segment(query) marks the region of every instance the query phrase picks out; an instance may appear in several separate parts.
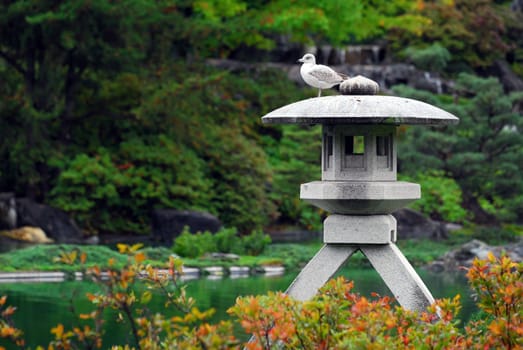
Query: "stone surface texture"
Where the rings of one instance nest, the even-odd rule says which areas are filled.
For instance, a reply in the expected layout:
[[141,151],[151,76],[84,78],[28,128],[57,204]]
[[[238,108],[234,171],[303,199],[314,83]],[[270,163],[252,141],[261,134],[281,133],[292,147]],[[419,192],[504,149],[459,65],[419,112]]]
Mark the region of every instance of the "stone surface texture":
[[342,95],[340,96],[329,96],[306,99],[279,108],[262,117],[262,122],[278,124],[283,123],[312,124],[387,124],[394,125],[407,124],[442,125],[457,124],[460,120],[453,115],[441,109],[426,103],[416,100],[392,96],[384,96],[364,95],[358,96]]
[[49,238],[41,228],[37,227],[24,226],[19,228],[5,231],[0,231],[0,236],[6,237],[12,239],[29,243],[53,243],[53,240]]
[[[386,125],[323,125],[322,172],[322,180],[335,181],[394,181],[397,179],[396,126]],[[351,142],[353,137],[359,137],[363,138],[363,154],[347,154],[345,150],[346,142]],[[387,146],[387,154],[379,156],[377,154],[378,147],[377,140],[380,136],[388,139]],[[333,145],[331,155],[326,154],[327,138],[332,139]]]
[[423,311],[435,301],[429,290],[411,265],[395,244],[391,243],[386,245],[375,245],[361,246],[361,250],[371,263],[383,280],[401,306],[407,309],[412,310]]
[[216,232],[222,227],[222,223],[217,217],[205,212],[187,211],[172,209],[157,209],[152,212],[152,236],[155,241],[161,243],[171,246],[174,240],[183,230],[186,225],[192,233],[208,231],[212,233]]
[[307,300],[313,297],[318,291],[341,267],[344,263],[358,248],[354,246],[344,245],[324,245],[320,250],[309,262],[302,270],[286,291],[287,294],[298,300],[303,301]]
[[14,193],[8,192],[0,193],[0,230],[7,230],[16,228],[17,223],[16,202],[15,198]]
[[474,239],[464,244],[460,247],[447,253],[438,259],[430,263],[427,267],[430,270],[437,272],[441,272],[445,271],[454,272],[463,271],[463,269],[471,266],[473,261],[475,258],[484,259],[491,253],[498,257],[505,253],[515,262],[519,262],[523,261],[523,238],[516,242],[500,246],[492,246],[482,241]]
[[421,194],[420,185],[407,182],[386,181],[380,182],[365,181],[359,182],[335,181],[315,181],[301,185],[300,198],[331,213],[342,214],[370,215],[383,214],[389,214],[415,200],[420,198]]
[[404,208],[394,212],[392,214],[396,219],[398,223],[398,235],[400,239],[412,238],[419,239],[439,240],[448,238],[448,232],[447,225],[444,223],[432,220],[419,212],[408,208]]
[[338,243],[349,244],[387,244],[396,241],[396,232],[397,230],[395,218],[391,215],[365,215],[358,216],[338,215],[334,214],[326,218],[324,222],[324,242],[338,244]]
[[47,236],[57,243],[80,243],[83,241],[81,232],[74,221],[62,210],[46,205],[37,203],[30,199],[26,198],[16,198],[17,227],[29,226],[41,228]]

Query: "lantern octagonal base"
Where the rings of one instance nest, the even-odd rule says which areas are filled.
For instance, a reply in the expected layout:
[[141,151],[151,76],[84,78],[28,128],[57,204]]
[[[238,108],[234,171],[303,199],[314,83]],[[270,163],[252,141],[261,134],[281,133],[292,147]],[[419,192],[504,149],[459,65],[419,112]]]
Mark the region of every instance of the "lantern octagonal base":
[[397,210],[402,208],[421,197],[421,192],[420,185],[415,183],[396,181],[315,181],[301,185],[300,198],[320,208],[332,213],[350,215],[366,215],[389,214]]

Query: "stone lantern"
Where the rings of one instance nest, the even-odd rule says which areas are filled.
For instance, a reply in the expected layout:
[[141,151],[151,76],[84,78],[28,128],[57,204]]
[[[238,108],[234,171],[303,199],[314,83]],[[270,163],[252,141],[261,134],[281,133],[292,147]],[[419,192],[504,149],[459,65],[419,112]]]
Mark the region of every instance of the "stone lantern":
[[287,105],[271,112],[262,118],[263,123],[322,124],[322,180],[301,184],[300,198],[331,213],[324,221],[323,239],[325,244],[300,273],[286,292],[298,300],[308,300],[331,278],[354,252],[361,250],[379,274],[400,304],[407,309],[422,311],[434,301],[430,292],[395,243],[397,238],[397,223],[391,213],[421,197],[420,186],[414,183],[397,181],[397,147],[396,128],[401,124],[443,125],[459,123],[457,117],[431,105],[411,99],[389,96],[365,95],[342,95],[312,98]]

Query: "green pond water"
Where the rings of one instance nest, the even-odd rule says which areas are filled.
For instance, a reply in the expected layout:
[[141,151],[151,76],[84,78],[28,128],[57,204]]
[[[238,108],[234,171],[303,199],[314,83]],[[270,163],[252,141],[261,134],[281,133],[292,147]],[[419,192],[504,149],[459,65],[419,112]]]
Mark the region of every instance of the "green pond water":
[[[71,309],[74,308],[78,312],[90,311],[90,304],[85,297],[86,292],[96,292],[98,287],[88,282],[55,282],[53,283],[18,283],[0,284],[0,295],[8,295],[8,304],[18,307],[15,319],[17,326],[26,331],[26,339],[31,347],[38,345],[47,345],[52,338],[49,330],[60,322],[66,326],[76,325],[77,320],[72,316]],[[211,322],[229,318],[225,311],[233,304],[238,296],[261,294],[271,290],[284,291],[296,276],[297,272],[273,277],[255,276],[257,277],[212,279],[204,278],[185,282],[188,294],[197,300],[197,305],[203,310],[213,307],[217,310]],[[423,271],[418,271],[435,298],[453,297],[457,294],[461,294],[463,307],[460,317],[465,322],[476,309],[470,297],[470,291],[463,276]],[[354,281],[356,291],[366,296],[375,291],[383,296],[390,293],[375,271],[371,269],[346,267],[339,273]],[[132,343],[127,325],[115,321],[115,314],[108,313],[105,317],[106,321],[105,329],[104,348],[109,348],[113,344]],[[153,298],[149,306],[154,311],[161,311],[168,315],[175,314],[174,310],[165,310],[161,298]],[[237,329],[237,336],[244,340],[249,337]],[[8,344],[0,339],[0,344],[9,349]]]

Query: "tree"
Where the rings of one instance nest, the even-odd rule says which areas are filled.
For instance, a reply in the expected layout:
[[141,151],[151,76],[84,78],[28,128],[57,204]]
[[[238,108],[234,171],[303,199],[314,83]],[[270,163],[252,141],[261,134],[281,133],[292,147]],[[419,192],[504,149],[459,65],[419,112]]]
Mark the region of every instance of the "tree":
[[399,153],[402,169],[411,174],[421,174],[431,169],[441,169],[447,175],[455,179],[461,188],[465,207],[471,210],[477,223],[493,224],[501,220],[515,219],[523,207],[523,183],[518,179],[523,169],[523,119],[512,107],[523,98],[523,93],[505,94],[501,85],[496,78],[484,78],[462,73],[457,81],[457,91],[459,95],[454,103],[448,100],[445,102],[432,95],[407,88],[395,88],[398,94],[419,98],[434,104],[438,104],[460,118],[459,125],[446,127],[441,129],[421,128],[414,128],[407,133],[407,137]]
[[[7,176],[11,178],[7,183],[17,183],[20,193],[25,186],[25,194],[33,197],[44,198],[54,176],[47,162],[55,154],[67,151],[67,147],[78,142],[72,139],[75,125],[93,117],[97,113],[108,113],[99,103],[104,92],[103,82],[117,77],[119,73],[130,69],[147,56],[147,49],[154,44],[149,38],[152,27],[165,17],[160,3],[150,3],[139,1],[127,1],[124,6],[118,2],[73,0],[69,1],[4,1],[0,6],[0,59],[3,59],[1,78],[7,77],[11,83],[2,99],[9,102],[10,109],[2,108],[2,130],[12,130],[16,135],[4,140],[0,148],[0,158],[14,167]],[[106,114],[110,119],[115,116]]]
[[454,1],[436,0],[434,1],[419,1],[421,13],[419,14],[429,19],[429,24],[423,27],[418,37],[397,28],[389,34],[389,39],[396,51],[401,51],[408,47],[423,49],[436,43],[450,52],[452,59],[449,67],[457,71],[464,71],[464,65],[474,68],[487,67],[492,64],[494,60],[502,58],[511,47],[503,38],[506,30],[504,20],[499,13],[493,0],[458,0]]

